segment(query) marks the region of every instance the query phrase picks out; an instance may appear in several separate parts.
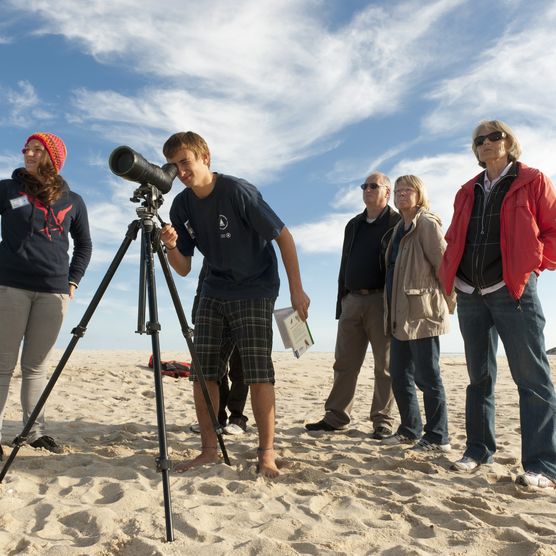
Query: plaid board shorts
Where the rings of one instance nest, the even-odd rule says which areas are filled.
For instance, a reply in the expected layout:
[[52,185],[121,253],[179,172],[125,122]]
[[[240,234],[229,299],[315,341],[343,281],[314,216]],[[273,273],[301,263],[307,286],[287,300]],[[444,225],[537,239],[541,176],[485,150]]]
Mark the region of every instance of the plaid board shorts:
[[[237,346],[241,359],[245,384],[270,383],[275,384],[275,374],[271,356],[273,335],[272,326],[272,317],[274,306],[274,299],[265,298],[233,300],[223,300],[201,296],[195,317],[194,345],[199,364],[206,380],[219,381],[225,373],[228,360],[234,345]],[[196,379],[194,367],[192,367],[192,379]]]

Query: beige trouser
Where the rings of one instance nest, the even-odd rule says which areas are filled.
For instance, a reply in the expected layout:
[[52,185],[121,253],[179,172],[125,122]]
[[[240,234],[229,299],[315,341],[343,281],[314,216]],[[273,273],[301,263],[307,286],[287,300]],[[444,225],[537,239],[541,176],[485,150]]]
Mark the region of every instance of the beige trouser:
[[[22,374],[21,397],[23,424],[25,425],[44,389],[47,379],[47,359],[60,330],[69,299],[67,294],[46,293],[36,292],[15,288],[0,286],[0,437],[11,378],[16,364],[21,343],[21,368]],[[27,438],[31,442],[44,435],[45,422],[43,409],[38,417]]]
[[394,402],[389,371],[389,354],[390,338],[384,334],[384,316],[383,293],[377,292],[365,296],[348,293],[342,300],[342,310],[338,325],[335,354],[334,373],[334,384],[325,405],[326,413],[324,419],[328,424],[336,428],[345,427],[350,421],[357,381],[370,341],[374,362],[374,392],[370,412],[370,418],[375,428],[381,425],[392,427],[393,420],[392,413]]

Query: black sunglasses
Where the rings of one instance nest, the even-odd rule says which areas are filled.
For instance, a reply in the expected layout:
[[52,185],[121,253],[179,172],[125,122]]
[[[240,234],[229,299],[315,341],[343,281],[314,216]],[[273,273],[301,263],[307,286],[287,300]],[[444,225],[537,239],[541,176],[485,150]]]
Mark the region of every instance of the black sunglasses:
[[485,135],[479,135],[474,138],[474,145],[478,147],[482,145],[487,138],[488,138],[490,142],[495,142],[500,140],[506,137],[506,133],[501,131],[495,131]]
[[373,182],[371,183],[364,183],[360,185],[361,189],[364,190],[368,188],[369,188],[372,190],[377,190],[375,189],[382,187],[386,187],[384,186]]

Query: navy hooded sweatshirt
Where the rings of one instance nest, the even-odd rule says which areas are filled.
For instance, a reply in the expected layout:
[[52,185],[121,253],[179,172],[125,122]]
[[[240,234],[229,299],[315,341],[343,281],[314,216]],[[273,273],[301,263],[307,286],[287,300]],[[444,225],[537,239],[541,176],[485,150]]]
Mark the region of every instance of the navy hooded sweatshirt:
[[[62,293],[69,293],[69,281],[78,284],[83,276],[93,253],[89,229],[87,211],[81,196],[71,191],[67,184],[60,198],[50,206],[43,205],[40,200],[26,194],[23,179],[24,169],[16,169],[12,175],[12,179],[0,180],[0,207],[2,240],[0,244],[0,285],[39,292]],[[68,255],[70,234],[74,243],[71,262]]]

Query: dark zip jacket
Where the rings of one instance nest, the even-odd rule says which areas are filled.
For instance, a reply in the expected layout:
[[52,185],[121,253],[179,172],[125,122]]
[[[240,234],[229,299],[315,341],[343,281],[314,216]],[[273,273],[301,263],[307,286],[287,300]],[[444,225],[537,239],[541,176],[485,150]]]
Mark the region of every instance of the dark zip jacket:
[[[12,179],[0,180],[0,207],[2,240],[0,244],[0,285],[34,291],[53,293],[69,293],[69,281],[78,284],[83,276],[91,258],[92,248],[86,207],[81,197],[70,190],[67,184],[60,198],[53,205],[45,206],[39,200],[24,193],[23,169],[16,169],[12,175]],[[74,243],[71,261],[68,254],[70,234]]]
[[[338,291],[336,309],[336,319],[339,319],[341,314],[341,303],[343,298],[349,292],[345,284],[345,277],[348,257],[350,256],[354,240],[360,225],[366,221],[367,214],[366,210],[354,217],[347,223],[344,234],[344,239],[338,281]],[[382,273],[385,274],[385,261],[384,257],[394,227],[401,218],[388,204],[378,219],[387,219],[387,230],[381,239],[381,254],[377,263]]]
[[457,273],[458,277],[471,286],[482,289],[495,285],[503,280],[503,274],[500,238],[500,218],[501,208],[505,196],[516,177],[516,165],[514,164],[509,170],[507,174],[494,185],[489,193],[485,193],[483,187],[486,170],[475,184],[474,191],[474,203],[468,227],[464,252]]

